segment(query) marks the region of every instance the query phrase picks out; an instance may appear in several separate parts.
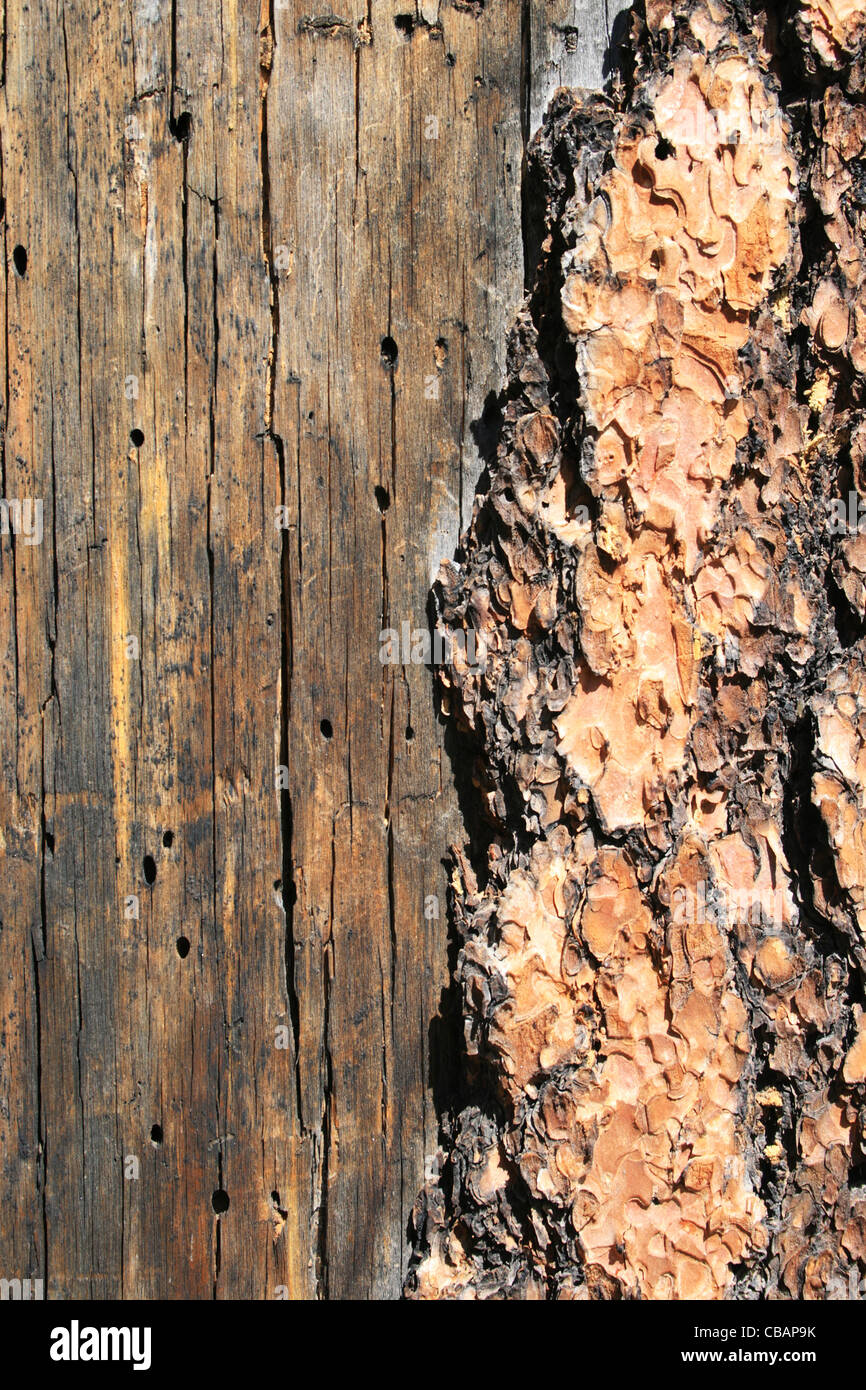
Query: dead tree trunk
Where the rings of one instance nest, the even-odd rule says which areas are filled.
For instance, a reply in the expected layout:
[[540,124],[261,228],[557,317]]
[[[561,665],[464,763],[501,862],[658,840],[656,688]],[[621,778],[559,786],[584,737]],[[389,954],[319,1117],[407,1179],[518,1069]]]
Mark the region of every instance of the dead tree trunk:
[[462,938],[458,970],[469,1062],[464,1100],[416,1213],[418,1256],[408,1287],[417,1297],[848,1298],[861,1292],[866,1263],[866,1016],[863,1009],[866,956],[866,545],[859,524],[866,436],[860,417],[866,393],[865,7],[824,2],[776,9],[710,0],[647,1],[635,18],[623,70],[608,99],[559,94],[533,147],[529,188],[531,288],[511,333],[499,452],[456,561],[441,571],[440,620],[458,655],[441,680],[448,709],[477,747],[476,795],[488,822],[454,866],[453,903]]
[[605,7],[564,0],[313,6],[302,0],[142,0],[97,6],[71,0],[6,0],[0,19],[0,169],[4,239],[2,531],[0,545],[0,1279],[42,1279],[47,1297],[398,1296],[407,1265],[406,1224],[438,1131],[433,1089],[447,1076],[435,1020],[448,973],[445,852],[462,829],[426,666],[380,661],[382,629],[426,629],[430,581],[468,519],[481,461],[471,427],[503,379],[506,330],[523,293],[520,183],[525,140],[557,83],[600,82]]
[[[863,1270],[863,761],[860,726],[866,552],[858,529],[861,477],[862,80],[858,10],[793,5],[778,28],[745,4],[649,5],[605,100],[559,96],[526,168],[527,148],[556,86],[600,88],[611,42],[603,0],[423,0],[319,11],[299,0],[133,0],[129,6],[7,0],[0,22],[0,205],[4,231],[0,549],[0,1281],[41,1280],[47,1297],[397,1297],[408,1269],[407,1220],[440,1137],[439,1174],[419,1205],[410,1291],[424,1295],[823,1293]],[[465,641],[445,671],[452,722],[438,721],[424,645],[431,580],[465,535],[440,592],[440,632],[481,634],[485,668]],[[448,882],[462,939],[457,998],[449,984]],[[472,843],[446,871],[442,856],[468,835]],[[472,511],[484,463],[490,490]]]

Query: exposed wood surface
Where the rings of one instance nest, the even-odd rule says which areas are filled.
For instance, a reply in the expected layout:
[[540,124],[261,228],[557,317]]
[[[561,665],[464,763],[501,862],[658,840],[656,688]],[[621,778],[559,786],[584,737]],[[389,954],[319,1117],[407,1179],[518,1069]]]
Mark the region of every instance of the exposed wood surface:
[[504,379],[506,329],[522,297],[521,170],[525,145],[557,81],[599,83],[609,18],[604,3],[384,4],[321,16],[301,0],[135,0],[129,5],[6,0],[2,50],[3,352],[3,498],[43,501],[43,542],[13,532],[0,536],[0,1151],[0,1277],[43,1278],[48,1297],[395,1297],[403,1284],[409,1212],[437,1140],[436,1069],[447,1078],[450,1057],[435,1025],[448,974],[445,850],[463,831],[427,667],[381,665],[379,630],[425,627],[430,580],[468,520],[482,459],[472,427]]

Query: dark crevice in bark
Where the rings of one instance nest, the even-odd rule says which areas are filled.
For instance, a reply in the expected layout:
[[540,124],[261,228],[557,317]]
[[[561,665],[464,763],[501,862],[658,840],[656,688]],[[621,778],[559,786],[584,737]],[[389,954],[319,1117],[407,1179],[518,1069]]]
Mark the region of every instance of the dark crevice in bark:
[[841,647],[847,650],[857,645],[866,635],[866,616],[857,613],[840,587],[833,573],[831,560],[827,565],[825,572],[825,584],[828,600],[832,611],[835,628]]
[[808,930],[819,953],[825,957],[835,954],[840,957],[849,956],[857,939],[854,923],[846,935],[816,907],[814,885],[819,881],[829,902],[844,907],[845,897],[838,883],[826,826],[812,799],[811,790],[814,766],[815,736],[813,717],[809,711],[799,718],[790,731],[790,770],[785,786],[783,825],[783,842],[800,909],[800,925]]

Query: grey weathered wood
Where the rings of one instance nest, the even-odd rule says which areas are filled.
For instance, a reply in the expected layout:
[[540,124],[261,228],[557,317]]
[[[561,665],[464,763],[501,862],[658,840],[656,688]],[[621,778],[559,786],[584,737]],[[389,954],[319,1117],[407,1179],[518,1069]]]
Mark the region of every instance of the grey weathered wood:
[[606,79],[606,61],[617,16],[629,8],[607,0],[547,0],[530,4],[529,83],[529,127],[533,135],[539,127],[554,91],[560,87],[601,89]]

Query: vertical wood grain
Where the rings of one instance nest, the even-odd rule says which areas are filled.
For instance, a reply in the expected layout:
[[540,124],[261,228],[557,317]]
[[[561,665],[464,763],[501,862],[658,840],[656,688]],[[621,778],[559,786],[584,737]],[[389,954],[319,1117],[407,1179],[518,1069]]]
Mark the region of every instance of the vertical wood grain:
[[0,1228],[0,1277],[45,1277],[49,1297],[398,1297],[405,1267],[407,1219],[438,1131],[432,1086],[437,1013],[447,979],[446,850],[462,828],[427,665],[380,662],[381,629],[426,629],[429,585],[468,516],[482,461],[474,428],[503,378],[506,330],[522,294],[520,187],[524,144],[556,83],[598,74],[605,5],[587,6],[586,36],[568,37],[576,4],[490,0],[486,6],[380,0],[333,16],[299,0],[136,0],[120,8],[52,0],[6,0],[0,143],[3,213],[3,497],[43,500],[43,542],[0,535],[0,1162],[6,1200]]

